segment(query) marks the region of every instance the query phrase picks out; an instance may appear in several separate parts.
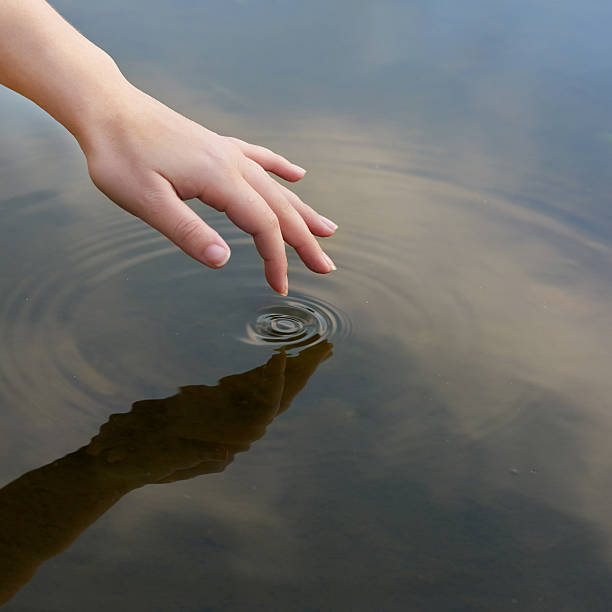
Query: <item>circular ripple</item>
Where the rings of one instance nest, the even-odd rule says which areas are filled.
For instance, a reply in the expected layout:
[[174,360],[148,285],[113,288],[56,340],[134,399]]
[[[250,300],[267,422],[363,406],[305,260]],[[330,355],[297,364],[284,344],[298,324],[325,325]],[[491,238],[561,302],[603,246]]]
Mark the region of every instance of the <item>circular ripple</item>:
[[308,347],[330,338],[339,336],[345,337],[349,334],[350,326],[349,320],[345,313],[325,302],[307,296],[297,297],[292,297],[273,303],[259,309],[252,320],[246,323],[246,335],[240,338],[244,342],[255,345],[272,346],[289,351]]
[[[328,179],[318,182],[326,192],[311,194],[310,201],[332,200],[335,176],[348,172],[338,193],[354,184],[343,204],[346,208],[340,232],[325,244],[340,270],[323,278],[309,271],[291,254],[289,298],[272,297],[264,288],[263,267],[250,238],[220,216],[210,222],[232,247],[233,257],[225,271],[216,272],[197,266],[150,228],[110,207],[82,225],[69,226],[48,238],[58,246],[46,249],[53,257],[37,258],[28,269],[21,265],[0,303],[0,390],[14,401],[46,413],[50,397],[69,407],[93,414],[131,398],[164,392],[182,384],[193,384],[229,374],[224,368],[252,368],[251,356],[260,349],[296,351],[327,339],[336,342],[358,330],[343,355],[377,368],[370,355],[386,363],[385,372],[401,377],[407,357],[420,378],[439,394],[449,395],[448,404],[471,435],[484,435],[515,418],[516,411],[500,408],[488,395],[477,402],[452,397],[452,389],[485,387],[480,381],[493,379],[486,359],[478,359],[497,320],[494,315],[505,286],[496,281],[508,260],[490,261],[495,254],[483,244],[472,255],[469,229],[477,218],[512,218],[517,210],[502,197],[490,198],[484,193],[430,175],[439,154],[412,155],[410,167],[393,167],[389,165],[330,167]],[[388,201],[392,222],[362,195],[372,192]],[[521,222],[532,221],[519,210]]]
[[[26,406],[29,413],[68,419],[75,411],[95,417],[112,406],[126,408],[135,397],[162,394],[180,385],[212,381],[236,370],[248,369],[260,351],[235,350],[238,337],[250,344],[278,348],[295,349],[349,333],[348,318],[330,303],[307,296],[317,286],[314,275],[301,287],[303,295],[271,301],[271,291],[266,291],[262,264],[249,237],[221,216],[212,222],[232,247],[233,260],[226,270],[217,273],[192,261],[160,235],[137,220],[111,209],[94,213],[94,221],[70,226],[66,237],[58,233],[54,257],[33,261],[30,267],[23,266],[0,304],[0,387],[1,396],[15,405]],[[260,314],[273,315],[279,306],[281,317],[270,316],[269,333],[278,335],[277,342],[263,342],[268,333],[261,325],[251,338],[243,338],[246,321],[254,322]]]

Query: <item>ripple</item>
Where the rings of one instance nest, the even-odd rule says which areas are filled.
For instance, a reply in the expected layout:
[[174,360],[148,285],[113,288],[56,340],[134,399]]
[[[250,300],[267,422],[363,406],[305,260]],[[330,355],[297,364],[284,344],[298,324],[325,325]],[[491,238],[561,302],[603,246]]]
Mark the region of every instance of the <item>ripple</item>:
[[[391,376],[401,377],[408,361],[425,383],[445,395],[466,432],[488,434],[515,419],[517,410],[497,407],[493,391],[470,407],[469,398],[453,392],[467,385],[479,390],[497,375],[480,355],[493,354],[490,337],[502,327],[496,312],[507,312],[505,285],[497,281],[511,271],[507,258],[478,239],[493,230],[496,218],[509,219],[504,227],[535,221],[501,196],[494,198],[455,181],[426,174],[421,167],[435,167],[436,153],[425,152],[405,168],[377,162],[367,169],[352,161],[346,167],[329,165],[329,181],[319,180],[320,193],[311,193],[311,202],[345,198],[340,232],[324,245],[338,265],[338,272],[323,277],[311,273],[290,253],[290,296],[282,299],[265,289],[263,267],[250,238],[221,216],[204,214],[230,245],[234,254],[226,270],[213,272],[192,261],[150,228],[112,207],[56,236],[62,252],[23,270],[21,281],[11,285],[0,307],[0,388],[20,400],[43,407],[51,396],[89,413],[135,397],[186,384],[194,384],[227,374],[224,367],[251,367],[264,349],[294,352],[328,339],[336,342],[350,339],[350,357],[368,364],[376,354]],[[384,214],[362,195],[375,192],[386,205]],[[342,190],[334,183],[335,175],[343,176]]]
[[[122,393],[125,378],[120,371],[130,353],[137,354],[140,349],[134,345],[139,340],[137,332],[130,338],[131,345],[120,343],[118,336],[125,333],[125,323],[112,316],[114,305],[128,315],[133,331],[141,327],[148,335],[146,305],[131,295],[129,274],[144,272],[149,281],[157,274],[157,281],[167,289],[190,268],[184,265],[184,256],[163,237],[137,220],[112,208],[107,211],[95,211],[93,221],[77,222],[50,238],[59,241],[53,258],[33,261],[30,266],[22,266],[21,280],[10,285],[0,305],[0,341],[4,345],[0,355],[0,378],[3,395],[16,403],[45,414],[52,398],[80,412],[94,414],[130,392]],[[140,384],[155,382],[156,372],[146,372],[146,361],[140,367],[135,356],[131,373]],[[106,346],[96,338],[98,334],[112,343]],[[229,241],[237,233],[229,231]]]
[[304,296],[293,296],[258,309],[253,319],[246,324],[246,334],[238,339],[248,344],[281,348],[289,352],[314,345],[324,340],[334,337],[347,337],[350,333],[350,321],[347,315],[334,306],[323,301]]
[[[254,348],[249,357],[247,344],[294,350],[334,337],[347,337],[350,327],[347,315],[329,302],[308,295],[315,285],[310,281],[303,292],[288,299],[272,299],[266,288],[263,268],[250,238],[221,216],[211,222],[230,244],[234,256],[226,271],[213,271],[191,260],[160,235],[137,220],[112,208],[92,214],[94,220],[78,221],[50,238],[59,241],[53,256],[20,267],[20,279],[9,286],[0,305],[0,388],[3,398],[39,417],[52,414],[57,420],[78,412],[95,418],[110,407],[125,406],[136,397],[172,391],[177,386],[211,381],[228,373],[224,368],[251,368],[253,359],[260,359],[260,352]],[[253,328],[250,338],[244,338],[245,323],[251,320]],[[235,351],[236,345],[244,347],[243,356]]]

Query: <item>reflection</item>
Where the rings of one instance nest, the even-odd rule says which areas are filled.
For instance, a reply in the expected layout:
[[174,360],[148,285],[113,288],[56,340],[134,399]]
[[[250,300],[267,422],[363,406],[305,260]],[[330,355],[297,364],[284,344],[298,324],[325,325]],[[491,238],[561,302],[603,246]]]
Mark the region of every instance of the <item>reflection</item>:
[[248,450],[252,443],[263,436],[269,423],[287,408],[321,363],[332,355],[332,344],[324,341],[292,357],[280,352],[271,357],[267,363],[247,372],[222,378],[216,386],[186,386],[172,397],[134,402],[131,412],[112,415],[88,445],[56,461],[25,474],[0,490],[0,605],[7,602],[29,581],[40,564],[63,551],[87,528],[127,493],[148,484],[168,483],[223,471],[232,461],[235,454]]

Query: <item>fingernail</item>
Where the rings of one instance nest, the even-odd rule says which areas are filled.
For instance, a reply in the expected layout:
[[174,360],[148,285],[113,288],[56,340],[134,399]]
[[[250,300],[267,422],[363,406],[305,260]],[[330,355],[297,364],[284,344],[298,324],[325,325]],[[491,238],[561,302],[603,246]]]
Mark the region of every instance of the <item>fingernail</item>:
[[321,215],[320,216],[320,220],[333,231],[335,231],[338,229],[338,225],[329,219]]
[[292,164],[293,168],[298,171],[304,174],[306,174],[307,170],[295,164]]
[[328,255],[324,253],[324,258],[330,267],[333,271],[337,270],[337,268],[333,261]]
[[285,279],[284,288],[282,292],[281,291],[281,295],[286,296],[288,295],[288,279],[286,275]]
[[206,263],[215,267],[221,267],[226,264],[230,257],[231,253],[229,248],[218,244],[213,244],[208,246],[204,252],[204,258]]

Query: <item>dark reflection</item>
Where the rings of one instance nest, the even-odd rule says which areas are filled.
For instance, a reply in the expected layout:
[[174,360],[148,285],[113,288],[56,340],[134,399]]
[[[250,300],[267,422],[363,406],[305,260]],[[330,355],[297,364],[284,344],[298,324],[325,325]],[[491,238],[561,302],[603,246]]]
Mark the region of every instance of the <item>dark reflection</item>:
[[295,358],[278,352],[266,364],[247,372],[222,378],[215,387],[202,385],[182,387],[177,395],[157,400],[145,400],[134,403],[130,412],[112,415],[89,444],[62,458],[25,474],[0,490],[0,605],[7,602],[29,581],[40,564],[63,551],[86,529],[128,492],[148,484],[168,483],[223,471],[232,461],[235,454],[248,450],[252,443],[263,436],[269,423],[287,408],[306,384],[318,365],[332,355],[332,344],[326,341],[301,351]]

